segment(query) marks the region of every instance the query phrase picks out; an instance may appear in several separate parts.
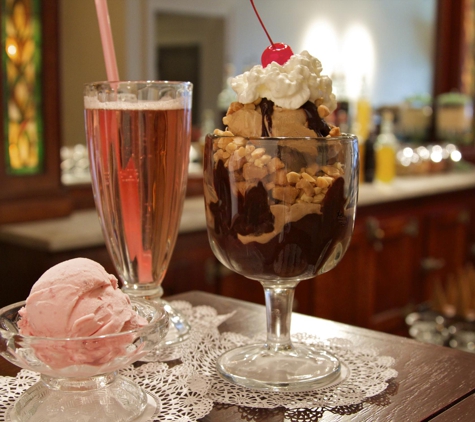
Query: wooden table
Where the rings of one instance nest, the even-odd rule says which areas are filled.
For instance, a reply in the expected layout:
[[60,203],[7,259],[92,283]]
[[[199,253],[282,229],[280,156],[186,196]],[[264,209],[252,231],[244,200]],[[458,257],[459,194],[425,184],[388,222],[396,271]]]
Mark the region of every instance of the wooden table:
[[[202,422],[228,422],[239,421],[272,422],[288,422],[365,421],[380,421],[403,422],[421,421],[452,422],[475,422],[475,355],[447,348],[420,343],[413,340],[324,320],[300,314],[293,314],[292,332],[306,332],[318,335],[323,338],[339,337],[350,340],[358,347],[372,347],[377,349],[380,355],[393,356],[396,361],[394,367],[398,372],[398,377],[390,383],[385,392],[368,400],[360,405],[334,411],[317,409],[313,412],[302,412],[292,418],[281,409],[263,410],[245,408],[241,409],[235,406],[216,406],[209,415],[202,419]],[[178,299],[187,301],[194,305],[211,305],[221,314],[236,310],[235,315],[220,326],[222,331],[240,332],[249,336],[265,330],[265,311],[263,306],[195,291],[166,298],[170,300]],[[0,357],[0,374],[14,376],[19,370]]]

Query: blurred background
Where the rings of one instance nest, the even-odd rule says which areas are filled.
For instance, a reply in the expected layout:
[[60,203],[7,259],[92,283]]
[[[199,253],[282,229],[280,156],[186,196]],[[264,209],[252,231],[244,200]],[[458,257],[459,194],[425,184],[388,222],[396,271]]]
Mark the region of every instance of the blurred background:
[[[288,43],[296,53],[307,50],[322,61],[324,74],[331,76],[339,107],[330,117],[331,122],[358,135],[361,151],[359,211],[352,245],[338,268],[301,285],[297,291],[296,310],[352,324],[461,347],[455,335],[454,321],[470,325],[475,315],[475,281],[471,267],[475,260],[475,146],[473,111],[475,63],[475,0],[256,0],[256,5],[274,41]],[[0,271],[2,275],[0,306],[25,297],[34,281],[51,265],[73,256],[89,256],[114,271],[105,249],[93,203],[84,130],[82,84],[106,79],[106,75],[94,2],[66,0],[2,0],[2,48],[0,182]],[[256,64],[269,43],[247,0],[108,0],[120,79],[141,80],[155,79],[188,80],[194,83],[192,160],[182,229],[164,286],[166,294],[195,289],[261,302],[260,285],[230,273],[214,260],[205,231],[201,181],[201,148],[205,133],[222,126],[221,119],[235,97],[228,80]],[[429,312],[445,319],[436,322]]]

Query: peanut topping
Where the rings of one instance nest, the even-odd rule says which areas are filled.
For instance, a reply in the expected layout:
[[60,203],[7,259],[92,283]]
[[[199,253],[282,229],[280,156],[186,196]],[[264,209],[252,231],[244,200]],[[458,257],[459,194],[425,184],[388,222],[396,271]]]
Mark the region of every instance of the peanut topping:
[[327,106],[323,105],[319,105],[317,109],[317,111],[320,117],[323,118],[328,117],[326,116],[330,115],[330,111]]
[[330,137],[337,137],[341,135],[340,128],[338,127],[333,127],[330,129],[329,136]]
[[[244,195],[247,190],[261,182],[268,192],[271,203],[290,205],[301,204],[306,207],[312,204],[321,204],[329,188],[335,179],[343,175],[344,165],[338,162],[332,165],[320,166],[315,163],[303,168],[299,172],[287,170],[285,164],[277,157],[271,157],[263,147],[257,147],[242,137],[234,136],[228,131],[215,130],[214,134],[221,136],[214,141],[213,148],[215,161],[221,160],[230,172],[234,172],[232,189],[235,194],[240,193]],[[303,208],[299,208],[301,214]]]

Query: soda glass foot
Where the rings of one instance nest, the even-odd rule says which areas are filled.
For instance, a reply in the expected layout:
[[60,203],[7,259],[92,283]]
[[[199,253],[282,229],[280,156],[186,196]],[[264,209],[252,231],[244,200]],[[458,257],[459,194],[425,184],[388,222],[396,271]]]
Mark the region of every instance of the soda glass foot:
[[242,275],[260,282],[264,286],[267,320],[267,341],[263,344],[255,344],[236,348],[222,355],[217,362],[218,373],[230,381],[243,386],[270,391],[303,391],[333,382],[340,375],[341,365],[337,358],[325,350],[291,342],[290,330],[292,307],[295,288],[300,281],[312,278],[334,268],[342,258],[349,244],[353,231],[358,189],[358,150],[356,137],[349,135],[332,138],[247,138],[236,136],[207,135],[205,147],[204,170],[204,185],[208,233],[211,247],[217,258],[228,268]]
[[162,303],[169,314],[171,323],[170,332],[165,342],[169,345],[186,339],[190,327],[182,315],[161,299],[163,292],[161,283],[165,275],[177,238],[186,190],[191,134],[191,108],[192,84],[188,82],[134,81],[100,82],[85,85],[84,97],[86,132],[95,202],[107,248],[120,278],[123,291],[132,297],[141,298]]

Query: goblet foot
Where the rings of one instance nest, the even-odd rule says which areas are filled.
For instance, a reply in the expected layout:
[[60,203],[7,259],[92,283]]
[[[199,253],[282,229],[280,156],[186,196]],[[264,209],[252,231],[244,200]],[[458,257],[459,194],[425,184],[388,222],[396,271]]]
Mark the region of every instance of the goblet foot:
[[39,382],[28,389],[19,399],[14,406],[11,414],[12,420],[20,422],[34,421],[63,422],[90,421],[95,420],[124,422],[133,421],[143,413],[147,405],[147,396],[144,390],[132,381],[124,377],[113,374],[107,374],[83,379],[60,379],[43,376]]
[[338,378],[341,368],[340,363],[336,357],[324,350],[317,349],[301,344],[296,344],[285,350],[272,351],[264,345],[249,345],[230,350],[217,359],[217,369],[221,376],[237,385],[260,390],[284,392],[289,391],[304,391],[329,384]]

